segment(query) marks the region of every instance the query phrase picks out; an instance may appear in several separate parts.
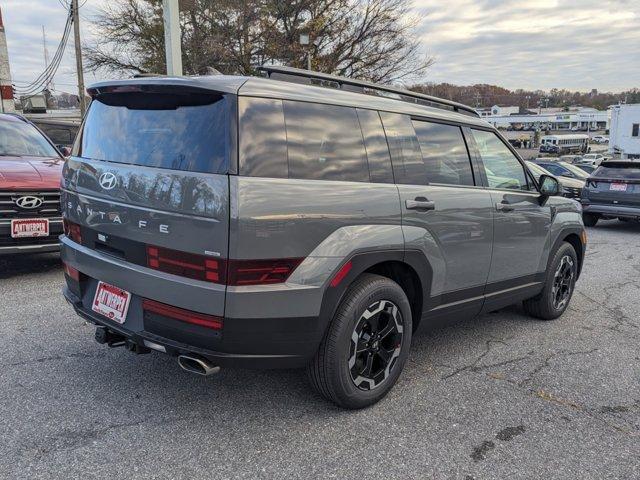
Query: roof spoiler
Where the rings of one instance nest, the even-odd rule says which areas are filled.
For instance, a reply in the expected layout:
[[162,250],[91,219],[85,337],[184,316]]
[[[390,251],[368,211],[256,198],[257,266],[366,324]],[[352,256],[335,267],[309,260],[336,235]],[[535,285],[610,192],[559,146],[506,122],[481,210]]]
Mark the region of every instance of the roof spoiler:
[[436,108],[457,112],[475,117],[479,117],[478,113],[471,107],[456,102],[398,88],[350,78],[284,66],[264,65],[258,68],[267,77],[271,79],[338,89],[354,92],[385,97]]

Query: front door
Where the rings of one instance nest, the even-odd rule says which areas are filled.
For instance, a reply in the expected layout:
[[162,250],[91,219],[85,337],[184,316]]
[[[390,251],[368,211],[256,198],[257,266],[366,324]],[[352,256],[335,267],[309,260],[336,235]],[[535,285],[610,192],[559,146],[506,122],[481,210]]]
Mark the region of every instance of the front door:
[[494,211],[494,244],[487,291],[508,289],[537,282],[540,271],[545,269],[541,265],[551,221],[551,207],[541,201],[541,196],[521,161],[517,157],[495,132],[471,129],[472,135],[481,162],[482,172],[491,195]]

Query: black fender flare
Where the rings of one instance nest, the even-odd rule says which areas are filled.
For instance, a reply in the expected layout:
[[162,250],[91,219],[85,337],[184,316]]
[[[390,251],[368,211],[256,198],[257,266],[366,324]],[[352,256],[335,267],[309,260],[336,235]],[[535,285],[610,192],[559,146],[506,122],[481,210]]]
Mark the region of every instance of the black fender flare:
[[549,254],[545,271],[548,271],[551,262],[554,254],[569,235],[576,235],[579,239],[581,247],[581,251],[576,252],[578,256],[578,278],[579,278],[584,260],[586,248],[586,244],[582,241],[582,235],[585,229],[577,226],[572,227],[568,227],[561,229],[551,247],[549,251]]

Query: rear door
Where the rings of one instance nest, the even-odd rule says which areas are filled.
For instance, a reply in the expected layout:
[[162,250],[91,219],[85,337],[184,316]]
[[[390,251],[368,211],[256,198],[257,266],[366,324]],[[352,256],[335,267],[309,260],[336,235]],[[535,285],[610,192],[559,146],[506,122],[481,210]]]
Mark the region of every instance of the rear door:
[[[229,184],[227,173],[233,156],[232,116],[234,96],[181,88],[180,92],[130,91],[100,93],[94,98],[73,152],[64,169],[62,200],[66,219],[81,226],[81,246],[142,271],[149,268],[170,274],[176,288],[151,291],[151,284],[131,275],[119,279],[121,287],[140,295],[177,306],[218,315],[224,314],[225,286],[214,280],[199,263],[201,258],[226,259],[228,250]],[[181,295],[195,281],[211,281],[198,298]]]
[[543,255],[551,221],[551,206],[540,204],[540,195],[523,164],[500,137],[494,131],[471,129],[471,140],[479,157],[483,179],[488,188],[492,199],[494,214],[494,241],[491,268],[488,281],[488,292],[516,287],[530,283],[538,272],[541,256]]
[[405,234],[406,249],[421,249],[432,264],[433,272],[431,306],[443,311],[449,308],[463,309],[469,313],[478,312],[482,303],[481,296],[489,273],[493,235],[492,202],[491,195],[485,189],[477,186],[467,147],[460,126],[411,118],[405,115],[382,112],[382,117],[392,157],[395,178],[398,186],[401,200],[403,230]]

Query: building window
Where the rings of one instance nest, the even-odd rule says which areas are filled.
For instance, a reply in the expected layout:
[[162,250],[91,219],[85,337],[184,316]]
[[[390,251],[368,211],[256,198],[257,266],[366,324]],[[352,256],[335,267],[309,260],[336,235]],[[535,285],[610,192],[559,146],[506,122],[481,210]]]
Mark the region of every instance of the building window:
[[640,124],[633,124],[632,127],[632,137],[638,137],[640,136],[639,132],[640,128]]

